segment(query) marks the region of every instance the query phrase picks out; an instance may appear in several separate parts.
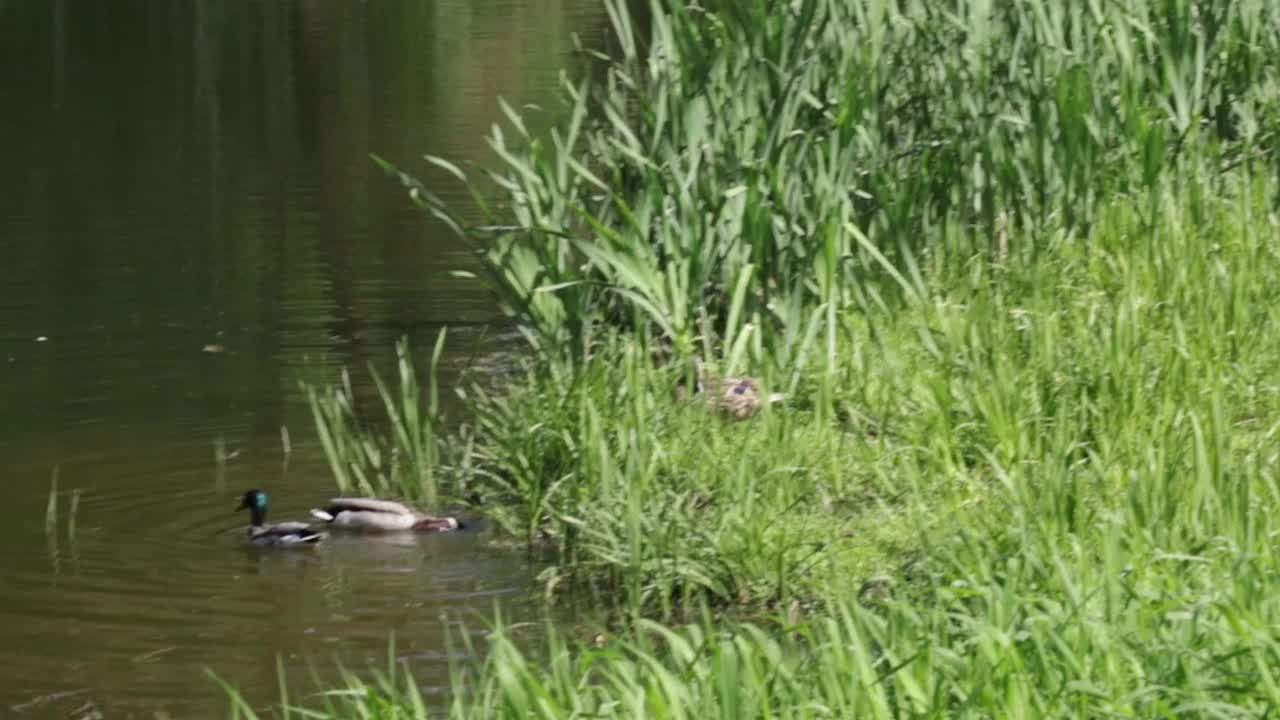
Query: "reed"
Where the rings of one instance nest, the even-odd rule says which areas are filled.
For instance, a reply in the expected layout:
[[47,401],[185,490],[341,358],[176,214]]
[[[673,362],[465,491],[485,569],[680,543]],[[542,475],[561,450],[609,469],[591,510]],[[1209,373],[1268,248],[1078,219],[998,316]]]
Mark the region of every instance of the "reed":
[[74,488],[71,494],[67,516],[67,538],[69,543],[74,544],[76,540],[78,511],[82,492],[81,488]]
[[[1188,12],[1169,4],[1138,0],[1067,10],[1043,2],[930,4],[803,0],[781,12],[764,0],[700,8],[674,0],[652,2],[645,24],[634,22],[624,2],[610,2],[618,51],[593,81],[565,85],[566,119],[548,138],[532,136],[517,112],[490,136],[500,167],[486,173],[501,203],[448,159],[433,160],[472,188],[484,221],[472,226],[413,178],[400,174],[416,201],[475,245],[488,283],[535,350],[520,383],[504,393],[473,393],[460,459],[499,525],[528,542],[550,541],[556,560],[545,576],[549,587],[584,587],[629,608],[671,614],[692,598],[770,605],[815,592],[833,576],[868,577],[919,545],[905,519],[914,508],[927,518],[947,517],[954,483],[984,463],[1074,458],[1098,436],[1097,419],[1055,416],[1075,407],[1060,395],[1132,373],[1141,344],[1126,345],[1124,366],[1091,339],[1098,317],[1127,318],[1173,290],[1171,272],[1204,292],[1219,285],[1202,259],[1229,245],[1257,261],[1253,228],[1269,226],[1277,128],[1278,10],[1247,1]],[[746,427],[729,427],[671,402],[671,391],[692,354],[724,372],[751,371],[793,398],[788,413],[768,413]],[[1132,286],[1120,286],[1094,266],[1102,257],[1109,273],[1135,272]],[[1091,299],[1086,316],[1061,320],[1082,294]],[[1159,324],[1140,326],[1152,342],[1168,342]],[[1016,395],[1015,381],[1039,388],[1039,398]],[[1132,291],[1128,307],[1097,300]],[[1128,423],[1123,437],[1147,437]]]
[[[549,552],[544,586],[613,608],[615,644],[596,649],[555,635],[545,648],[521,648],[499,630],[477,663],[457,668],[450,717],[1104,717],[1257,717],[1278,704],[1280,456],[1270,449],[1277,434],[1280,272],[1280,5],[1248,0],[1221,3],[817,0],[693,3],[653,0],[642,22],[620,1],[608,0],[618,52],[587,80],[565,84],[565,121],[543,138],[516,112],[490,136],[499,166],[480,173],[435,159],[473,190],[482,220],[471,224],[412,177],[399,173],[415,201],[475,246],[482,278],[527,338],[532,352],[510,388],[470,390],[456,442],[432,444],[447,481],[480,495],[499,529]],[[723,372],[750,372],[789,398],[746,423],[727,422],[673,396],[695,358]],[[412,699],[359,681],[386,715],[425,716]],[[347,716],[372,708],[354,691]]]
[[[1140,197],[1155,211],[1166,188],[1197,185],[1206,196],[1224,189],[1224,169],[1273,169],[1276,11],[1265,3],[1237,2],[1189,11],[1177,4],[1136,0],[1063,10],[1044,2],[958,2],[948,9],[924,3],[804,0],[779,13],[773,2],[758,0],[705,9],[678,1],[652,1],[645,37],[621,0],[609,0],[621,56],[601,70],[603,81],[566,85],[566,120],[547,137],[532,137],[518,114],[489,137],[500,166],[474,179],[443,158],[435,162],[471,184],[484,220],[472,225],[411,176],[401,175],[416,201],[471,242],[482,257],[482,276],[538,350],[571,363],[590,356],[601,334],[621,327],[637,343],[729,356],[796,382],[812,349],[832,349],[836,314],[920,295],[920,261],[950,264],[956,272],[973,259],[1023,261],[1051,249],[1046,240],[1060,230],[1078,236],[1095,222],[1101,198]],[[501,202],[485,200],[483,179],[496,189]],[[1009,230],[1018,228],[1024,243],[1009,245]]]
[[50,488],[47,499],[44,526],[46,535],[52,537],[56,536],[58,520],[58,487],[60,471],[59,467],[55,466],[51,473],[50,484]]
[[397,384],[386,383],[373,367],[369,369],[377,389],[380,405],[377,412],[359,411],[348,373],[344,369],[340,385],[322,388],[305,386],[321,445],[340,490],[375,496],[398,496],[433,507],[441,498],[439,474],[442,470],[443,434],[439,391],[435,376],[447,335],[442,329],[434,346],[425,391],[421,387],[409,353],[407,340],[397,344]]
[[226,489],[227,461],[231,458],[231,454],[227,452],[225,438],[220,435],[215,438],[213,443],[214,465],[214,486],[216,491],[220,493]]

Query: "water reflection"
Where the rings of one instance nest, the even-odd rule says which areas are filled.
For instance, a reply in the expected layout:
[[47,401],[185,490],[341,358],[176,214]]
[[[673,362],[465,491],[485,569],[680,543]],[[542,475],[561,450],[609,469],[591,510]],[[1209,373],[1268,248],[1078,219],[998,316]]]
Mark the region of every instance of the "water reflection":
[[[205,666],[239,684],[257,704],[274,697],[277,655],[301,681],[309,674],[303,659],[383,662],[390,631],[426,686],[444,684],[445,632],[473,611],[526,603],[527,575],[520,558],[484,547],[480,532],[375,540],[341,538],[308,552],[270,553],[243,547],[233,506],[246,486],[270,491],[273,518],[301,517],[330,491],[298,385],[331,380],[340,366],[388,365],[395,338],[406,334],[425,347],[443,324],[452,325],[450,371],[506,339],[484,329],[494,310],[473,284],[447,275],[471,260],[442,230],[426,223],[367,157],[370,152],[398,161],[448,192],[455,184],[419,158],[425,153],[484,160],[483,134],[501,116],[495,97],[546,106],[577,31],[591,46],[606,30],[599,0],[452,0],[357,3],[335,0],[98,3],[87,0],[0,0],[0,221],[0,464],[9,520],[0,527],[0,715],[75,717],[207,716],[222,708]],[[53,467],[60,473],[58,526],[45,533],[45,508]],[[80,491],[72,534],[68,501]],[[233,456],[220,470],[214,452]]]

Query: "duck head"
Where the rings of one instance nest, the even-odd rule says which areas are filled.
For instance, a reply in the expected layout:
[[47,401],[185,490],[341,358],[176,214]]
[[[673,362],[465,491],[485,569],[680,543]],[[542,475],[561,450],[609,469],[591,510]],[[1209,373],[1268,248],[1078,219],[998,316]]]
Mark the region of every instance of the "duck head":
[[266,493],[259,490],[249,490],[244,493],[241,503],[236,509],[237,511],[247,509],[251,511],[251,524],[254,526],[259,526],[263,524],[267,506],[267,497]]

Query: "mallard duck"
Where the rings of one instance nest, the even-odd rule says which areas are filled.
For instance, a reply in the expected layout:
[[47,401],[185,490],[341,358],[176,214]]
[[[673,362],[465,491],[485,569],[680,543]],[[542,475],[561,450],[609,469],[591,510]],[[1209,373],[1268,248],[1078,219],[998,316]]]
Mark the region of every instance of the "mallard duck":
[[336,527],[361,530],[386,531],[414,530],[443,532],[457,529],[460,525],[455,518],[430,516],[393,501],[365,498],[332,498],[324,509],[311,509],[311,515]]
[[[703,395],[710,410],[723,412],[736,419],[745,419],[755,414],[764,402],[772,404],[783,400],[785,396],[780,393],[772,393],[762,399],[759,382],[754,378],[743,376],[717,378],[709,376],[700,361],[695,361],[696,376],[695,394]],[[678,385],[676,391],[677,398],[685,398],[688,393],[684,385]]]
[[285,522],[273,524],[265,524],[267,508],[267,494],[259,490],[247,490],[237,510],[249,509],[251,514],[251,523],[247,530],[247,538],[252,544],[267,546],[288,546],[318,543],[326,535],[313,529],[307,524],[302,522]]

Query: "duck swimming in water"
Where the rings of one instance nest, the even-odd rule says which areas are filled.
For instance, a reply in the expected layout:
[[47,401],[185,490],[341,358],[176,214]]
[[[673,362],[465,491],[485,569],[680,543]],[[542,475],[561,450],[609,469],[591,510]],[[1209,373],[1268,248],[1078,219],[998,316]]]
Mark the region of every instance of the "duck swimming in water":
[[302,522],[286,522],[271,524],[264,523],[267,510],[267,494],[259,490],[248,490],[243,496],[237,510],[249,509],[251,516],[251,521],[247,531],[247,538],[251,544],[265,546],[289,546],[318,543],[326,535],[313,529],[307,524]]
[[461,526],[455,518],[431,516],[394,501],[365,498],[338,497],[331,499],[325,509],[311,509],[310,514],[334,527],[357,530],[382,531],[398,531],[407,530],[441,532],[456,530]]

